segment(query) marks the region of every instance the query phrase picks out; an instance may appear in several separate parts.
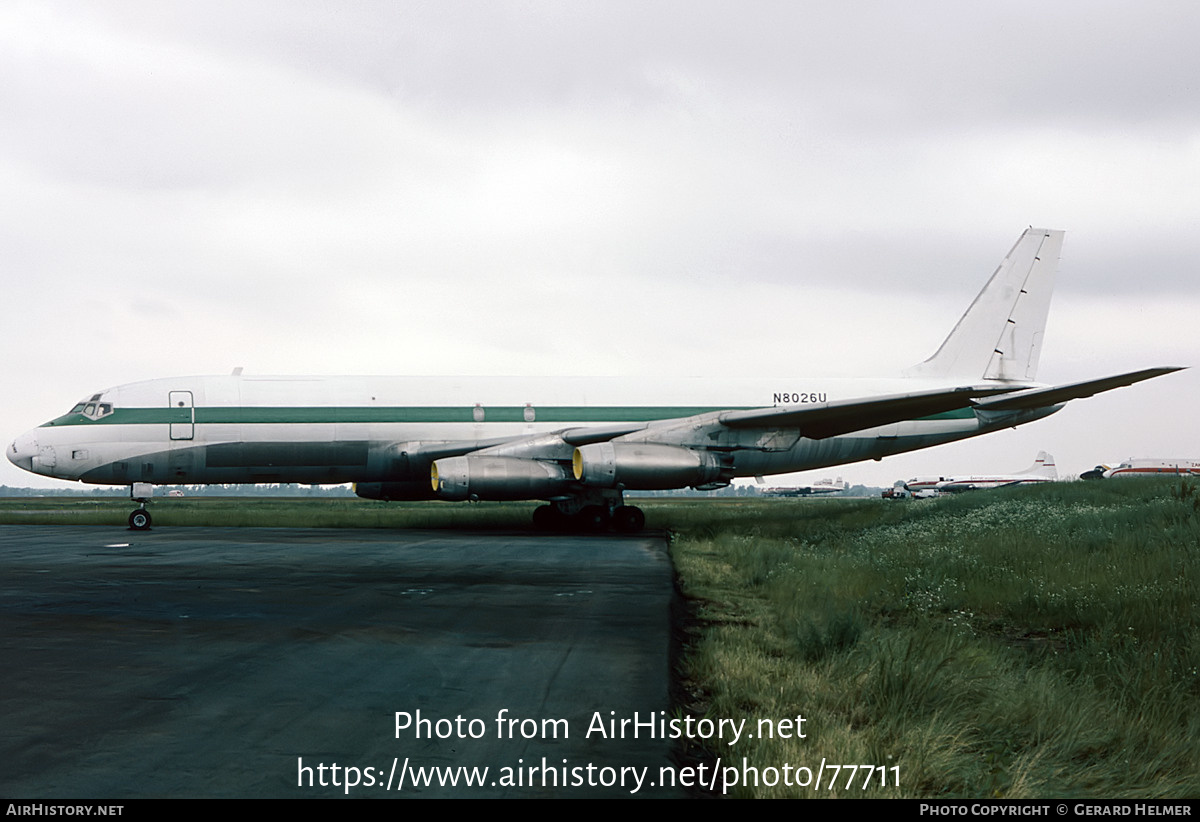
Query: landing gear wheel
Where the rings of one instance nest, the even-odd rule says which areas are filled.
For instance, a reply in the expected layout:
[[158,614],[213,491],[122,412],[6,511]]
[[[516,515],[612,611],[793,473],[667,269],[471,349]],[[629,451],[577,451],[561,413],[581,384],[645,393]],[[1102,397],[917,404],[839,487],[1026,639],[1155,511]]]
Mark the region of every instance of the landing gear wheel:
[[598,505],[586,505],[575,516],[575,521],[580,531],[587,533],[595,533],[604,529],[608,519],[606,510]]
[[565,519],[561,512],[554,505],[542,505],[535,509],[533,515],[533,524],[536,530],[543,531],[554,531],[561,530],[564,526]]
[[641,509],[634,506],[626,506],[622,505],[615,509],[612,516],[612,521],[615,529],[624,533],[636,533],[641,531],[645,524],[645,516]]
[[141,508],[134,511],[129,515],[128,522],[130,530],[141,531],[148,530],[151,525],[151,517],[149,512],[145,508]]

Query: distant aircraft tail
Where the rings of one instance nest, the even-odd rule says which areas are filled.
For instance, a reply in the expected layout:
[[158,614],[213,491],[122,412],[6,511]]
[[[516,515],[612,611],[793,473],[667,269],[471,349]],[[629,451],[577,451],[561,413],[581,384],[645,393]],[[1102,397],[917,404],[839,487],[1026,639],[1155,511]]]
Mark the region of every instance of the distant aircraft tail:
[[1055,459],[1053,456],[1044,451],[1039,451],[1036,457],[1034,464],[1019,473],[1023,475],[1031,475],[1047,477],[1053,479],[1057,479],[1057,473]]
[[1035,379],[1054,280],[1064,234],[1058,230],[1030,228],[1025,231],[933,356],[905,371],[906,376],[959,377],[976,380],[1031,381]]

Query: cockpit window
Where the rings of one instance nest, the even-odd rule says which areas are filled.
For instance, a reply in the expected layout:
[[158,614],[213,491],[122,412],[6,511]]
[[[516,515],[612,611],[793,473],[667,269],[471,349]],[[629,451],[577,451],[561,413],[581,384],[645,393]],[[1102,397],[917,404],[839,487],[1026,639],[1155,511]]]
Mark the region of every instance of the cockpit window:
[[111,403],[90,401],[78,403],[69,413],[76,414],[81,414],[92,419],[98,419],[112,413],[113,407]]

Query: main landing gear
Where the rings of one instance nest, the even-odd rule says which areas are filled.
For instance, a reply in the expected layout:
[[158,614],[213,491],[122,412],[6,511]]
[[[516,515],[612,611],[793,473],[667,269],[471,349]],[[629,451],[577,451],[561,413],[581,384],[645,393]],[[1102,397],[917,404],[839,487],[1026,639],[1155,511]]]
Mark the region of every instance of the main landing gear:
[[152,519],[146,505],[153,493],[153,486],[148,483],[136,483],[131,486],[131,499],[140,504],[139,508],[135,509],[128,517],[129,530],[140,531],[150,530]]
[[533,513],[533,524],[537,530],[555,532],[598,533],[610,529],[623,533],[636,533],[641,531],[645,524],[645,516],[640,508],[621,504],[611,508],[597,504],[589,504],[581,506],[573,512],[559,504],[540,505]]

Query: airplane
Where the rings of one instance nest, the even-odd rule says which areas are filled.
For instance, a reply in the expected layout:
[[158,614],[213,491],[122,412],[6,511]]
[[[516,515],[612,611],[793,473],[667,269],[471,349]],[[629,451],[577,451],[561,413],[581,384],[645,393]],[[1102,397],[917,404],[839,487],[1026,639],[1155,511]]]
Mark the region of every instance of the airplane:
[[166,378],[128,384],[89,394],[66,413],[18,437],[6,450],[9,461],[35,474],[96,484],[127,485],[138,507],[128,517],[132,530],[151,527],[147,502],[155,485],[222,483],[354,484],[358,496],[379,500],[541,500],[533,524],[542,529],[640,531],[646,522],[642,511],[624,500],[625,491],[724,487],[737,478],[806,471],[897,454],[1014,427],[1054,414],[1068,401],[1180,370],[1165,366],[1051,387],[1034,381],[1064,232],[1032,227],[1023,233],[933,356],[891,378],[871,379],[566,379],[271,376],[233,375]]
[[845,492],[850,486],[839,477],[836,481],[829,479],[822,479],[815,483],[793,486],[768,488],[762,492],[764,496],[789,497],[822,495]]
[[1092,471],[1085,473],[1087,478],[1147,477],[1162,476],[1181,476],[1200,475],[1200,460],[1177,458],[1130,458],[1114,467],[1099,465]]
[[1057,480],[1057,474],[1054,457],[1043,451],[1039,451],[1033,464],[1023,471],[1008,475],[978,475],[955,477],[919,477],[908,481],[903,484],[914,496],[933,495],[944,493],[953,493],[970,490],[979,490],[1052,481]]
[[897,481],[893,487],[898,488],[902,488],[907,491],[912,495],[922,494],[922,497],[929,496],[938,496],[937,486],[948,478],[941,476],[921,476],[912,478],[906,481]]

